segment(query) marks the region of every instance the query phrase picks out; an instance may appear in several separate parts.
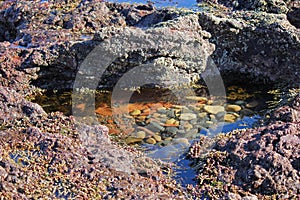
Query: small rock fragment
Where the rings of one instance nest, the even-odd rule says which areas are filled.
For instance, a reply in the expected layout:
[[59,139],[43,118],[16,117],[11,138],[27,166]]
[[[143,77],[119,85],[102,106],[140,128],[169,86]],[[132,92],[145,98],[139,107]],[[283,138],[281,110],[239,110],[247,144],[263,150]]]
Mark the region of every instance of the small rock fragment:
[[241,106],[237,105],[227,105],[226,107],[226,111],[231,112],[239,112],[241,110]]
[[216,106],[206,105],[205,107],[204,105],[204,110],[207,112],[211,114],[218,114],[216,113],[221,112],[225,111],[225,108],[222,106]]

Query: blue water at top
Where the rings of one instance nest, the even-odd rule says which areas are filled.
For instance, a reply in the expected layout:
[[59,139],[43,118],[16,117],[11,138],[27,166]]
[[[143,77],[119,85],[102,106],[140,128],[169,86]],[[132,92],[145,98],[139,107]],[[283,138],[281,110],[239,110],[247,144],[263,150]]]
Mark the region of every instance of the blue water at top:
[[153,1],[145,0],[109,0],[110,2],[127,3],[136,3],[147,4],[148,2],[152,2],[155,6],[159,8],[164,7],[173,7],[184,8],[188,8],[193,9],[191,8],[196,8],[197,3],[196,0],[151,0]]

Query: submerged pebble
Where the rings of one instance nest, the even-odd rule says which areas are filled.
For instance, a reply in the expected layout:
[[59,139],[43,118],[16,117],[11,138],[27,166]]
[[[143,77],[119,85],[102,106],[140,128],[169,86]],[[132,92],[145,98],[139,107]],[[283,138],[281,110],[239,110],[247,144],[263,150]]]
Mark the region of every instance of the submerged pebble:
[[225,123],[226,122],[232,123],[236,121],[235,120],[238,118],[233,114],[225,114],[224,119]]
[[215,105],[215,106],[210,105],[206,105],[205,107],[204,105],[204,110],[209,113],[212,114],[217,114],[217,113],[225,111],[225,108],[222,106]]
[[182,115],[181,113],[180,119],[186,121],[192,120],[197,118],[197,115],[192,113],[183,113]]
[[153,138],[148,138],[148,140],[147,138],[145,142],[149,144],[156,144],[157,141]]
[[[244,107],[246,102],[242,100],[236,100],[235,103],[223,104],[217,100],[212,100],[205,97],[191,96],[186,96],[187,100],[195,101],[194,103],[190,103],[187,105],[181,105],[161,103],[154,103],[141,105],[137,104],[135,109],[130,112],[130,116],[136,121],[136,132],[128,136],[126,143],[130,144],[137,143],[141,143],[165,145],[169,145],[169,143],[175,144],[179,141],[187,143],[190,140],[205,132],[206,135],[215,134],[219,130],[214,127],[223,127],[222,123],[233,123],[240,119],[240,116],[247,116],[255,113],[250,109]],[[255,103],[249,103],[249,105],[255,106]]]
[[258,101],[254,100],[250,102],[245,105],[246,108],[254,108],[258,106]]
[[130,115],[135,116],[137,116],[141,114],[141,111],[139,110],[135,110],[131,112]]
[[227,105],[226,107],[226,111],[231,112],[238,112],[242,109],[241,106],[237,105],[234,105],[230,104],[232,105]]

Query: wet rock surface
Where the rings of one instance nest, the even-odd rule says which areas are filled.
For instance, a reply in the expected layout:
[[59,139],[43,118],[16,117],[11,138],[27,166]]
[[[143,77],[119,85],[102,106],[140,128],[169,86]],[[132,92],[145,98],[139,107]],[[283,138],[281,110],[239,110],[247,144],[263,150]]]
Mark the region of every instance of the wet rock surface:
[[[300,56],[299,31],[299,5],[297,1],[234,1],[226,7],[214,3],[214,9],[196,13],[185,10],[168,9],[158,10],[150,5],[138,5],[106,3],[97,0],[91,1],[40,1],[1,1],[0,10],[0,132],[1,136],[0,141],[0,196],[9,199],[42,198],[46,196],[50,198],[74,198],[103,199],[116,198],[149,199],[179,199],[199,197],[238,199],[283,198],[299,198],[299,156],[299,98],[295,98],[294,104],[281,107],[274,111],[268,124],[260,128],[239,131],[215,138],[201,138],[199,143],[192,146],[190,155],[198,172],[198,187],[187,187],[189,195],[172,180],[163,175],[164,164],[156,162],[130,147],[121,147],[111,141],[107,134],[108,129],[100,125],[81,125],[74,118],[65,116],[61,113],[46,113],[40,106],[29,101],[30,95],[37,93],[39,88],[50,89],[72,88],[77,73],[86,56],[97,46],[108,48],[106,41],[115,38],[134,36],[144,41],[161,41],[161,48],[150,48],[141,44],[143,51],[137,51],[128,43],[119,43],[113,51],[123,46],[128,55],[116,58],[103,75],[100,86],[111,87],[124,73],[140,64],[147,64],[149,71],[154,70],[149,80],[158,80],[163,83],[162,87],[169,87],[179,78],[172,74],[156,76],[154,68],[163,66],[170,69],[179,71],[182,82],[189,83],[197,81],[205,67],[202,60],[203,55],[210,56],[223,74],[231,73],[231,81],[235,80],[232,74],[239,74],[239,78],[247,76],[249,81],[255,83],[279,83],[283,85],[298,86]],[[178,48],[172,51],[168,47],[177,44],[176,40],[186,45],[183,49]],[[149,143],[159,142],[160,138],[156,134]],[[185,114],[185,118],[191,121],[194,115]],[[134,83],[126,83],[125,87],[135,87]],[[207,54],[197,52],[200,47],[205,50]],[[168,121],[169,126],[177,122]],[[239,110],[236,106],[230,110]],[[138,136],[144,139],[144,133]]]

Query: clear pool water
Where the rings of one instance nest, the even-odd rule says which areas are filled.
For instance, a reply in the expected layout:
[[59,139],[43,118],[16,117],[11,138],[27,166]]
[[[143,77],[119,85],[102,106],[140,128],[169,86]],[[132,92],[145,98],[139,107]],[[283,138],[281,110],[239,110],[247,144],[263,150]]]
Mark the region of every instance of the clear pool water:
[[[196,185],[197,184],[194,179],[197,175],[194,169],[190,165],[190,160],[186,159],[186,154],[190,146],[186,144],[174,144],[176,145],[171,145],[163,147],[159,147],[156,145],[144,145],[147,155],[152,158],[161,160],[167,162],[175,163],[175,167],[173,168],[174,174],[173,178],[177,181],[184,187],[188,184]],[[226,133],[235,130],[249,128],[251,128],[262,118],[258,115],[250,117],[245,117],[233,123],[220,124],[220,125],[214,128],[207,129],[203,129],[199,132],[199,136],[204,135],[212,137],[220,133]],[[190,144],[194,143],[190,140]]]

